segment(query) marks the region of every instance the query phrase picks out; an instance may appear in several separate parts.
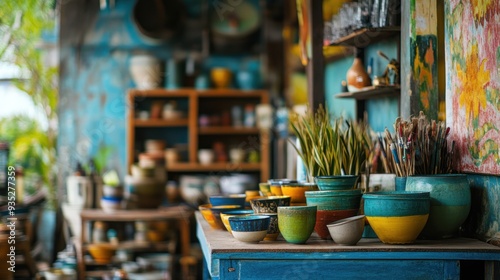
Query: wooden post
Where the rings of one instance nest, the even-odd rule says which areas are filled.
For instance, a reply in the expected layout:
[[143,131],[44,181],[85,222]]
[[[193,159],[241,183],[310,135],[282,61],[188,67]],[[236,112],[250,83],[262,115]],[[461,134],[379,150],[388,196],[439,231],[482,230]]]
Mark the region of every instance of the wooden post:
[[437,34],[437,7],[436,0],[423,0],[419,1],[402,1],[402,6],[401,47],[401,113],[402,117],[407,118],[411,115],[418,115],[419,111],[423,111],[429,119],[437,119],[438,115],[438,88],[437,47],[438,43]]
[[308,31],[310,35],[311,49],[311,56],[306,68],[308,83],[308,94],[309,108],[314,111],[321,104],[325,105],[325,90],[323,44],[324,35],[323,26],[323,12],[322,1],[312,0],[306,0],[308,8],[307,10],[308,14]]

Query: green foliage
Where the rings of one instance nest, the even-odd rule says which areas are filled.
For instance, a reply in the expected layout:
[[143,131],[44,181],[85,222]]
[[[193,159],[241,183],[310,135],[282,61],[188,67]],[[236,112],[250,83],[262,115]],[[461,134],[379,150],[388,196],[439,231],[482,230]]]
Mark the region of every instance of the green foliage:
[[41,130],[36,121],[22,116],[2,120],[1,124],[2,130],[1,137],[7,138],[12,144],[13,157],[16,162],[38,171],[44,183],[48,190],[49,207],[56,207],[55,185],[56,163],[57,111],[58,93],[57,81],[58,69],[54,66],[48,66],[45,56],[43,45],[41,40],[43,33],[53,29],[55,22],[54,0],[24,0],[20,1],[0,0],[0,61],[10,63],[19,67],[22,77],[13,81],[16,86],[31,97],[35,105],[42,109],[49,123],[47,130]]
[[308,112],[303,116],[292,116],[291,126],[299,141],[300,147],[292,143],[305,165],[308,175],[308,180],[312,181],[315,176],[338,175],[357,175],[361,174],[370,151],[370,144],[367,125],[363,124],[345,122],[342,118],[332,120],[327,111],[321,105],[315,113]]

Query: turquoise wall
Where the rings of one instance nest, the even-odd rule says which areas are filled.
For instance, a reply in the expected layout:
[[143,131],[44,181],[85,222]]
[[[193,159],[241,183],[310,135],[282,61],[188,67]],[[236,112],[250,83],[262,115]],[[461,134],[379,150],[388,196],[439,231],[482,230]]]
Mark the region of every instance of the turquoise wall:
[[[355,118],[355,108],[356,104],[355,99],[335,98],[335,95],[341,92],[341,82],[346,79],[346,74],[352,63],[354,58],[352,55],[327,64],[325,68],[325,99],[330,112],[337,116],[341,115],[348,118]],[[368,100],[366,103],[366,109],[369,119],[369,123],[374,131],[382,131],[387,127],[392,130],[392,125],[394,121],[399,115],[399,102],[398,98],[391,97],[387,98]],[[377,55],[377,51],[381,51],[386,54],[389,58],[398,58],[398,53],[399,37],[391,38],[382,42],[375,43],[365,48],[365,68],[368,64],[368,61],[373,57],[373,69],[372,76],[381,76],[383,73],[387,64],[386,60]]]
[[[105,146],[114,148],[106,168],[114,168],[123,176],[126,172],[126,123],[127,111],[131,104],[127,104],[127,91],[135,86],[129,71],[129,62],[132,55],[139,52],[147,52],[164,61],[168,60],[178,51],[188,52],[190,48],[183,45],[188,36],[191,41],[198,36],[201,43],[201,27],[190,30],[184,29],[178,36],[162,42],[152,40],[142,35],[133,22],[132,13],[136,0],[115,1],[115,7],[102,11],[96,10],[97,15],[87,28],[83,22],[77,22],[72,26],[64,26],[65,30],[74,31],[78,40],[61,38],[60,90],[58,151],[60,159],[59,165],[61,172],[60,178],[63,178],[74,169],[77,161],[85,163],[98,152],[99,148]],[[260,59],[256,56],[232,55],[217,54],[209,56],[199,68],[206,71],[215,66],[227,67],[235,71],[243,68],[256,71],[260,70]],[[200,16],[202,0],[184,0],[188,17],[195,18]],[[187,139],[166,139],[178,142],[187,142]],[[89,6],[93,6],[97,9],[95,3],[85,2]],[[92,7],[84,12],[91,14]],[[179,133],[176,135],[187,135],[187,133]],[[84,29],[84,36],[79,35]],[[75,11],[65,11],[69,14]]]

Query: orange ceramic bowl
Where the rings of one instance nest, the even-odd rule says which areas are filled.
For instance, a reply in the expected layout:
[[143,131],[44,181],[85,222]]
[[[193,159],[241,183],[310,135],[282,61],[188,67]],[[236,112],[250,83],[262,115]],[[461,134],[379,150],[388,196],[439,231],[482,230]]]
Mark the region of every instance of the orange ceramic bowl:
[[202,215],[212,228],[217,229],[226,230],[226,229],[221,219],[220,214],[221,213],[233,210],[243,209],[240,205],[229,205],[213,206],[210,204],[203,204],[198,207]]
[[306,201],[305,192],[308,191],[314,191],[318,190],[317,185],[313,183],[301,182],[299,183],[290,183],[284,184],[281,186],[281,190],[283,194],[283,195],[290,196],[291,198],[291,204],[301,204],[305,205]]
[[232,73],[230,69],[224,68],[213,68],[210,73],[211,78],[212,82],[216,88],[228,88],[231,83],[232,79]]
[[116,249],[113,245],[105,243],[99,244],[101,243],[94,243],[96,244],[91,244],[88,246],[88,250],[90,254],[93,258],[96,263],[102,264],[109,263],[114,255]]

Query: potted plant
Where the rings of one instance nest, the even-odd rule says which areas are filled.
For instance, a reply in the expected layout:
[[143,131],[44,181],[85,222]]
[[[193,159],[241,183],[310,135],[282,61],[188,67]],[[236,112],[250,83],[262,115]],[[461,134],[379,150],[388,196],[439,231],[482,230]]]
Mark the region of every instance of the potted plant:
[[342,176],[351,175],[357,178],[363,172],[367,158],[370,152],[370,141],[366,124],[344,120],[343,118],[332,119],[326,109],[321,105],[315,112],[307,111],[305,115],[301,116],[296,115],[292,116],[291,123],[292,128],[298,140],[298,144],[292,143],[298,154],[304,163],[307,173],[308,181],[313,181],[314,177],[327,176]]

